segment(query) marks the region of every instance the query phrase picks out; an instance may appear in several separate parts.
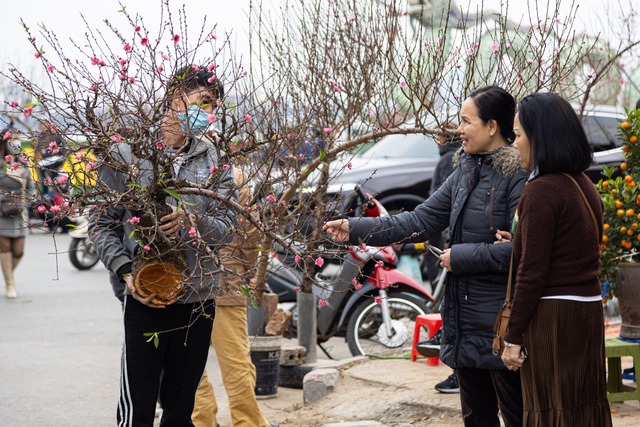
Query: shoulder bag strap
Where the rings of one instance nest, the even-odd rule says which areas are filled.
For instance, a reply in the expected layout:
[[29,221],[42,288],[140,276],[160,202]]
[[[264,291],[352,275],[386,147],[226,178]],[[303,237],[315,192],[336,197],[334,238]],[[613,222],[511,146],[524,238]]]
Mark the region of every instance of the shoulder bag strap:
[[595,215],[593,210],[584,193],[582,189],[575,179],[570,175],[566,173],[562,174],[566,176],[571,180],[578,190],[591,215],[592,218],[596,229],[596,231],[599,235],[599,229],[598,222]]
[[509,304],[511,299],[512,278],[513,274],[513,259],[514,257],[513,252],[513,248],[511,254],[509,271],[508,275],[507,290],[505,298],[505,304]]

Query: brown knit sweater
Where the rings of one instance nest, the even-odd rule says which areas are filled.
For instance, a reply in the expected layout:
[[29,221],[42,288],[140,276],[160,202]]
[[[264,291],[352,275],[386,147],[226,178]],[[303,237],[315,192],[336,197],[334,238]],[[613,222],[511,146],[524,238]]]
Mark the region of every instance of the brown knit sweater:
[[513,306],[505,341],[516,344],[523,344],[523,335],[538,306],[541,297],[566,295],[583,296],[594,296],[602,293],[598,277],[600,272],[599,245],[602,234],[602,201],[596,189],[587,176],[581,173],[573,175],[587,197],[598,221],[597,235],[592,218],[579,192],[569,178],[559,173],[541,175],[528,182],[521,195],[518,207],[519,220],[514,239],[514,262],[517,268]]

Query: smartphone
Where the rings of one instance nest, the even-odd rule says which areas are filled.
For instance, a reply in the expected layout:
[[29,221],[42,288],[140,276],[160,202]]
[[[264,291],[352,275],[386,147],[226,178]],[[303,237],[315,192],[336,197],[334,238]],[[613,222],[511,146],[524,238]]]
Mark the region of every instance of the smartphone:
[[434,255],[438,257],[442,255],[444,252],[443,250],[435,246],[428,244],[427,246],[430,252]]

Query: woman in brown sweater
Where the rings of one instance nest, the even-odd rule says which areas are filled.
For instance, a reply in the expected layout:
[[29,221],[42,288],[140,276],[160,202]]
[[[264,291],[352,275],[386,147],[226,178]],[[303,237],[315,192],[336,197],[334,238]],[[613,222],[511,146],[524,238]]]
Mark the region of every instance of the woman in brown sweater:
[[[583,172],[591,163],[591,151],[579,119],[567,101],[552,93],[539,93],[526,97],[519,103],[514,124],[515,141],[523,166],[532,172],[518,205],[517,225],[513,248],[517,270],[514,301],[502,358],[508,369],[521,369],[524,415],[523,426],[558,426],[605,427],[612,426],[606,392],[606,378],[604,360],[604,326],[599,277],[599,244],[602,233],[602,202],[594,186]],[[585,201],[570,176],[574,179],[586,197]],[[587,204],[595,214],[595,222]]]

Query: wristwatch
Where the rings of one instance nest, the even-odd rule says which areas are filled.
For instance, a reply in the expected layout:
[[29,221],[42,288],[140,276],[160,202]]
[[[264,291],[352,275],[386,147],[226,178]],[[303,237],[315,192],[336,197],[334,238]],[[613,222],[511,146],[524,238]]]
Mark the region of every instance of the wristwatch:
[[512,346],[517,346],[517,344],[510,343],[505,341],[504,344],[505,344],[505,348],[514,347]]

